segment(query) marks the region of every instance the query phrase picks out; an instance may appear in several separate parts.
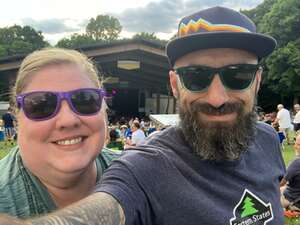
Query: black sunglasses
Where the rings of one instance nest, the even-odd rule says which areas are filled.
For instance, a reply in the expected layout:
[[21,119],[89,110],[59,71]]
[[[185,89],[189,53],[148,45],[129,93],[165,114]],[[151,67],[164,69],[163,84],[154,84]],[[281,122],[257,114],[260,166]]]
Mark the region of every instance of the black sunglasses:
[[16,97],[18,108],[22,108],[24,113],[29,119],[37,121],[46,120],[54,117],[59,111],[61,105],[61,101],[65,99],[68,103],[73,112],[79,115],[84,116],[88,116],[93,115],[99,112],[101,108],[102,103],[105,93],[102,89],[85,88],[83,89],[77,89],[72,91],[66,92],[61,92],[39,91],[25,93],[21,94]]
[[192,92],[203,92],[207,90],[211,83],[215,75],[218,74],[225,88],[234,91],[241,91],[250,87],[255,77],[256,73],[260,68],[260,65],[246,64],[239,64],[235,65],[229,65],[224,67],[218,68],[213,68],[199,65],[193,66],[181,67],[174,70],[179,75],[180,81],[186,89]]

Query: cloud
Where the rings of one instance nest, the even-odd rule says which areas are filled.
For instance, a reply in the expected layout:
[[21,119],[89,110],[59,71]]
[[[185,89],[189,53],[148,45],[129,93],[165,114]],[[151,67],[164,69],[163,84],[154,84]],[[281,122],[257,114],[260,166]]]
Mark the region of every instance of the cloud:
[[128,9],[119,14],[112,15],[119,19],[122,26],[124,30],[131,32],[163,32],[167,33],[172,31],[174,27],[173,26],[176,22],[178,18],[181,14],[180,12],[183,7],[183,0],[163,0],[165,1],[154,2],[148,3],[145,7],[141,7]]
[[123,29],[129,32],[146,32],[165,33],[174,32],[177,27],[178,20],[184,16],[190,14],[199,10],[200,9],[218,5],[225,6],[239,10],[240,9],[245,9],[252,8],[259,4],[263,2],[263,0],[196,0],[162,0],[158,1],[149,3],[144,7],[132,8],[126,10],[121,13],[112,15],[119,19]]
[[69,32],[76,32],[80,31],[83,27],[83,22],[79,23],[78,21],[67,19],[63,19],[55,18],[40,20],[36,20],[29,18],[23,18],[22,20],[22,24],[24,25],[28,25],[36,29],[37,30],[41,31],[46,34],[57,34]]

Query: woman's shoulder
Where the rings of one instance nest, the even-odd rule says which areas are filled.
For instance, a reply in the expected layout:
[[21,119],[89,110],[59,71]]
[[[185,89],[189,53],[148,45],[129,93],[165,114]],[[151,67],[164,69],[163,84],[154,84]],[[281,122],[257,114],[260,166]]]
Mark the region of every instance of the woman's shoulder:
[[18,147],[13,147],[9,152],[4,158],[0,160],[0,172],[1,170],[0,177],[0,188],[2,191],[3,187],[5,187],[11,183],[20,176],[20,172],[21,170],[19,162],[20,160],[20,156]]
[[116,150],[112,150],[108,148],[104,147],[101,152],[98,156],[96,160],[98,160],[101,164],[102,168],[105,169],[109,166],[112,161],[118,158],[119,158],[122,153],[122,151]]
[[29,210],[27,206],[29,204],[24,204],[27,198],[23,198],[25,190],[25,185],[22,178],[21,171],[19,149],[16,147],[11,149],[9,153],[4,158],[0,160],[0,172],[1,170],[0,177],[0,212],[9,214],[13,216],[23,216],[24,212]]

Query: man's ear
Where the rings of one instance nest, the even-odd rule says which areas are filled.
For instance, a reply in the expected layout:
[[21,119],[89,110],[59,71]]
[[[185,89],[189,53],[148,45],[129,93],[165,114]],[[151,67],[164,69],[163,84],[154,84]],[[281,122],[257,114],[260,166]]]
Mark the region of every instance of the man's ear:
[[262,76],[263,69],[261,66],[256,73],[256,82],[255,93],[257,94],[260,88]]
[[169,76],[170,84],[172,91],[173,95],[177,100],[178,96],[178,90],[177,86],[178,88],[177,83],[178,81],[176,73],[172,70],[169,71]]

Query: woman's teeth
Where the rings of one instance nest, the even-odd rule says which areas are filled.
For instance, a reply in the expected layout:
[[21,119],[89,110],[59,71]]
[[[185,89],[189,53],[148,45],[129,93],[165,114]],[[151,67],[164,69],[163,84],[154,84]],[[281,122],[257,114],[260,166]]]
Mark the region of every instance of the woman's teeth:
[[58,141],[56,143],[59,145],[72,145],[82,142],[82,137],[78,137],[78,138],[71,139]]

